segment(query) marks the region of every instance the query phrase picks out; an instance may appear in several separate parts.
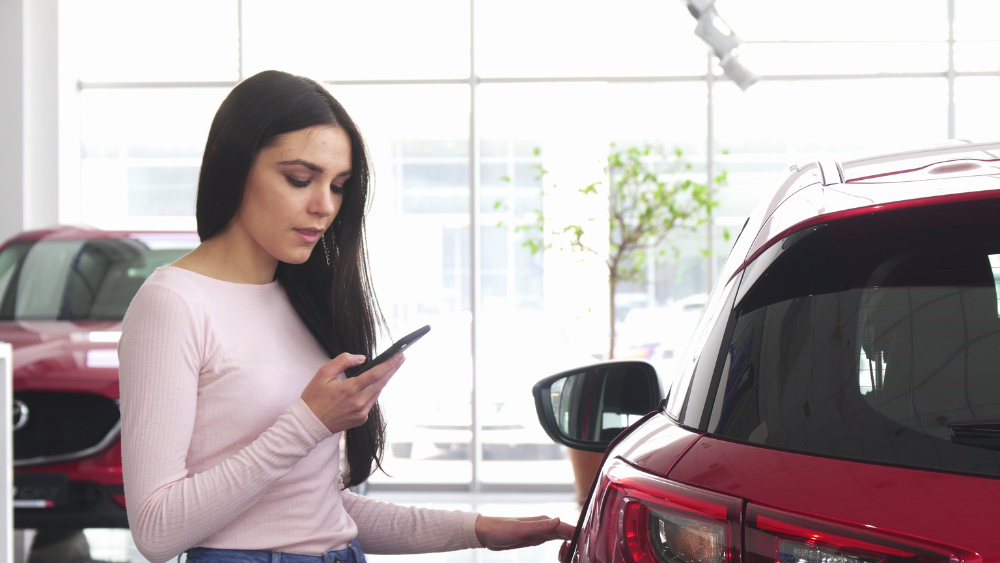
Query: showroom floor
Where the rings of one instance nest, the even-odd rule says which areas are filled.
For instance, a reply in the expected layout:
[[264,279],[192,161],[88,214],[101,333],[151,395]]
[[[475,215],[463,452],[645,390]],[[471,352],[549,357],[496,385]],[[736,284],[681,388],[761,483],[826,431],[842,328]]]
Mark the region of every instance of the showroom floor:
[[[387,502],[444,509],[474,510],[493,516],[531,516],[544,514],[558,517],[575,524],[579,513],[572,493],[484,493],[475,496],[469,493],[439,493],[374,492],[368,495]],[[556,561],[557,553],[561,542],[550,542],[546,545],[505,552],[492,552],[485,550],[469,550],[440,554],[383,556],[370,554],[367,558],[370,563],[427,563],[434,562],[457,563],[551,563]],[[89,529],[85,532],[90,545],[92,558],[99,561],[141,563],[146,562],[135,547],[127,530],[99,529]]]

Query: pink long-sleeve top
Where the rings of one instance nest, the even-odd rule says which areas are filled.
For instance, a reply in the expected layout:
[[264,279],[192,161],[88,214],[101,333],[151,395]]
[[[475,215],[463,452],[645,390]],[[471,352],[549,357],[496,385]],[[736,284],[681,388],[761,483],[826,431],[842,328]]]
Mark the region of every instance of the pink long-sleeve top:
[[135,296],[124,319],[119,347],[124,481],[130,527],[138,550],[153,563],[163,562],[192,547],[286,551],[311,555],[345,547],[355,536],[367,553],[419,553],[481,547],[474,530],[477,513],[413,508],[384,503],[342,490],[339,465],[340,434],[332,434],[300,398],[302,391],[328,357],[299,318],[278,282],[259,285],[226,282],[176,267],[160,267],[153,272]]

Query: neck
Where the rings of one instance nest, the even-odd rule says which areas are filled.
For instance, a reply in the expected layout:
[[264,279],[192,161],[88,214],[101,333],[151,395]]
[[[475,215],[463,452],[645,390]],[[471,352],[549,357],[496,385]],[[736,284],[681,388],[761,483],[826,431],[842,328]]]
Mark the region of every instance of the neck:
[[231,224],[227,229],[205,241],[192,253],[202,267],[202,273],[220,280],[247,284],[267,284],[274,280],[278,260],[257,243],[248,233],[237,225]]

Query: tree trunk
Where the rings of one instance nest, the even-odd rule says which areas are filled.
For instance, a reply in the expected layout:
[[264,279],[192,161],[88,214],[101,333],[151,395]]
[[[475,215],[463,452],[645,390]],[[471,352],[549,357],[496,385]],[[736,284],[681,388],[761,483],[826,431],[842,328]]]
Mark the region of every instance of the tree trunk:
[[615,329],[616,307],[615,303],[616,283],[616,278],[612,273],[609,277],[609,323],[610,327],[609,350],[608,358],[610,359],[614,357],[615,345]]

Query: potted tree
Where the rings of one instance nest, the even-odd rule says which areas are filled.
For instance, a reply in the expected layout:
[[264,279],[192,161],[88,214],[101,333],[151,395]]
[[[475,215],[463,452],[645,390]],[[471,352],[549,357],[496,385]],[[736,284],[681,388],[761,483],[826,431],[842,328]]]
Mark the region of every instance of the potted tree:
[[[667,153],[660,145],[646,143],[639,146],[619,147],[612,143],[605,164],[605,179],[576,189],[581,197],[605,198],[607,202],[607,221],[597,217],[577,217],[572,222],[560,221],[540,209],[516,229],[529,234],[524,244],[535,254],[553,249],[572,252],[589,253],[598,257],[607,268],[609,317],[607,357],[614,357],[615,345],[616,292],[623,282],[645,282],[646,262],[664,254],[673,234],[696,229],[706,221],[717,203],[712,187],[695,180],[691,166],[679,148]],[[600,464],[601,455],[570,450],[579,500],[582,504]],[[716,186],[725,185],[727,174],[722,172],[711,181]],[[543,177],[549,173],[539,166],[539,172]],[[593,244],[599,239],[605,239],[607,244]]]

